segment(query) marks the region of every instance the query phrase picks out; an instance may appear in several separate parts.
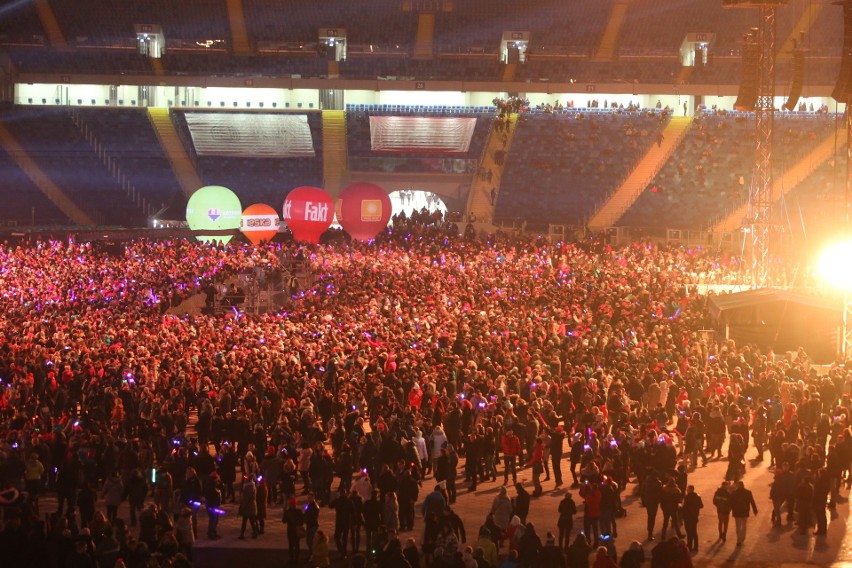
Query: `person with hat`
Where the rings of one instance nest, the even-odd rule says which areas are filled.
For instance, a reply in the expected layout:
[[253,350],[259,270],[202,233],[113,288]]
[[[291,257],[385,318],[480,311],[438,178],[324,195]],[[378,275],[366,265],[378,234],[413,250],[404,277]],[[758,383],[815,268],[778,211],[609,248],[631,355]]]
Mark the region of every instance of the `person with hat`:
[[242,517],[241,530],[238,538],[241,540],[245,538],[245,532],[247,524],[250,523],[252,531],[252,537],[257,538],[259,531],[257,520],[257,502],[256,498],[257,492],[257,488],[253,476],[246,477],[241,489],[241,496],[239,506],[239,512]]
[[556,546],[555,537],[549,530],[546,534],[545,544],[541,549],[538,559],[538,565],[556,568],[566,568],[566,560],[562,546]]
[[479,532],[479,537],[473,546],[474,550],[481,550],[483,559],[492,567],[496,567],[499,559],[499,552],[495,543],[492,537],[491,531],[484,525]]
[[494,523],[501,533],[505,533],[509,526],[513,514],[514,508],[513,504],[508,495],[505,487],[500,487],[498,495],[496,495],[492,503],[490,514]]

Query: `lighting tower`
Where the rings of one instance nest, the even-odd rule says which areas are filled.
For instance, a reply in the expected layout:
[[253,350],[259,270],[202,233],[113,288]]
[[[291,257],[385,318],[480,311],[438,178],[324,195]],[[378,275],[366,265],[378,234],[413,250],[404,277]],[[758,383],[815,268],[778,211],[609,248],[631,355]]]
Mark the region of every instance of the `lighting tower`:
[[758,48],[758,86],[755,110],[755,150],[749,194],[748,223],[751,238],[752,260],[752,286],[765,288],[769,283],[770,253],[777,235],[777,226],[773,213],[773,205],[777,200],[773,193],[772,155],[773,151],[776,46],[776,8],[787,4],[789,0],[721,0],[724,8],[746,8],[759,10],[759,20],[756,40]]

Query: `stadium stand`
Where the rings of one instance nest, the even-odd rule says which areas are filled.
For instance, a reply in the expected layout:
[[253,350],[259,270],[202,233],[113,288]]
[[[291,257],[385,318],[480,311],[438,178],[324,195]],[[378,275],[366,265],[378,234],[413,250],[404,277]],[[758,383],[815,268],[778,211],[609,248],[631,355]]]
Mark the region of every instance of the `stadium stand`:
[[0,213],[0,223],[7,226],[11,224],[18,225],[60,225],[69,224],[69,220],[35,185],[18,165],[4,150],[0,150],[0,200],[4,204]]
[[324,77],[327,73],[326,61],[313,55],[303,56],[262,55],[252,56],[231,55],[215,52],[208,53],[192,51],[169,51],[162,57],[163,65],[168,72],[184,75],[218,75],[241,76],[274,76],[278,77],[295,76],[306,78]]
[[134,24],[160,24],[167,41],[178,42],[205,42],[209,40],[230,40],[230,30],[225,2],[218,0],[189,0],[178,2],[167,0],[149,0],[145,2],[125,2],[121,0],[76,0],[72,2],[53,0],[50,4],[66,37],[71,42],[81,45],[126,45],[128,40],[135,41]]
[[9,44],[20,44],[41,45],[45,44],[45,33],[38,16],[34,3],[30,2],[18,2],[14,7],[8,6],[0,8],[0,43]]
[[521,115],[503,175],[503,179],[495,209],[495,220],[563,224],[582,224],[595,209],[624,179],[650,145],[654,143],[665,124],[665,118],[661,112],[586,111],[571,110],[559,112]]
[[68,73],[91,74],[139,74],[152,73],[150,60],[130,49],[91,50],[57,51],[44,48],[37,49],[17,49],[10,51],[12,62],[17,71],[25,73]]
[[531,51],[566,54],[570,53],[588,55],[598,39],[606,21],[611,0],[574,0],[569,5],[555,0],[537,2],[534,10],[528,5],[510,0],[471,0],[455,3],[455,9],[450,11],[439,11],[437,15],[435,44],[439,52],[460,53],[497,53],[503,31],[531,31]]
[[103,148],[105,153],[115,161],[122,172],[145,197],[155,210],[164,207],[180,189],[178,182],[164,153],[144,109],[94,109],[89,108],[74,110],[81,123],[90,129],[93,136]]
[[402,13],[402,3],[395,0],[372,0],[367,10],[362,3],[346,0],[331,0],[324,2],[322,10],[317,10],[317,4],[310,0],[298,0],[287,2],[287,9],[282,9],[280,0],[244,0],[244,6],[249,34],[258,47],[271,47],[291,44],[316,46],[319,28],[345,28],[347,32],[347,43],[351,46],[372,46],[375,51],[393,51],[409,53],[414,39],[417,19],[416,13]]
[[0,119],[36,163],[58,185],[62,188],[67,196],[80,207],[90,211],[103,224],[136,226],[145,224],[144,212],[132,203],[116,179],[108,170],[72,119],[69,111],[63,108],[14,107],[1,113]]
[[[753,159],[753,115],[742,113],[719,115],[708,113],[699,117],[675,154],[650,183],[646,190],[620,220],[619,225],[663,228],[659,220],[666,219],[665,227],[698,230],[706,229],[713,221],[742,204],[748,194],[751,164]],[[831,133],[834,126],[834,116],[806,114],[786,114],[776,118],[775,171],[779,175]]]
[[256,203],[265,203],[277,208],[281,205],[284,194],[295,187],[306,185],[323,186],[322,132],[321,115],[315,112],[307,113],[308,123],[314,143],[316,156],[311,158],[277,158],[273,159],[212,156],[198,156],[194,149],[184,111],[176,110],[172,113],[179,131],[196,165],[198,172],[205,184],[225,186],[234,191],[239,197],[244,206]]

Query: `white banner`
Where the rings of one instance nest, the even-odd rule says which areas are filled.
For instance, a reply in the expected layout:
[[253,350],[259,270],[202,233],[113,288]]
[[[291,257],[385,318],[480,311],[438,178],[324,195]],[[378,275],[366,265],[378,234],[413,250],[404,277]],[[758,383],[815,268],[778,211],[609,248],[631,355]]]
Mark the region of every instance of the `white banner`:
[[314,157],[315,153],[310,128],[305,114],[259,113],[191,112],[186,112],[185,116],[196,152],[200,156],[256,157],[265,158]]
[[400,153],[439,153],[460,154],[468,152],[477,119],[470,117],[424,117],[402,116],[370,116],[371,145],[373,152]]

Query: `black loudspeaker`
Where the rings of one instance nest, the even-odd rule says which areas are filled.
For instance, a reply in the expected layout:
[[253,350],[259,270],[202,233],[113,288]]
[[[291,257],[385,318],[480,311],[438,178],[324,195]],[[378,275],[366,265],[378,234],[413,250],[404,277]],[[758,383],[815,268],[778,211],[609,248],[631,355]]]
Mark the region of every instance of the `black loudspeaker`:
[[520,52],[518,46],[508,46],[508,50],[507,63],[510,64],[520,64]]
[[847,1],[842,4],[843,8],[844,34],[843,48],[840,69],[835,87],[832,93],[832,97],[838,102],[845,103],[852,98],[852,3]]
[[759,53],[760,47],[757,40],[757,31],[753,30],[745,36],[742,57],[742,76],[736,101],[735,100],[734,109],[740,111],[751,111],[755,109],[758,97],[759,81]]
[[802,92],[804,73],[804,53],[800,50],[795,50],[792,55],[792,64],[793,70],[791,87],[789,96],[783,107],[785,109],[789,111],[794,111]]

